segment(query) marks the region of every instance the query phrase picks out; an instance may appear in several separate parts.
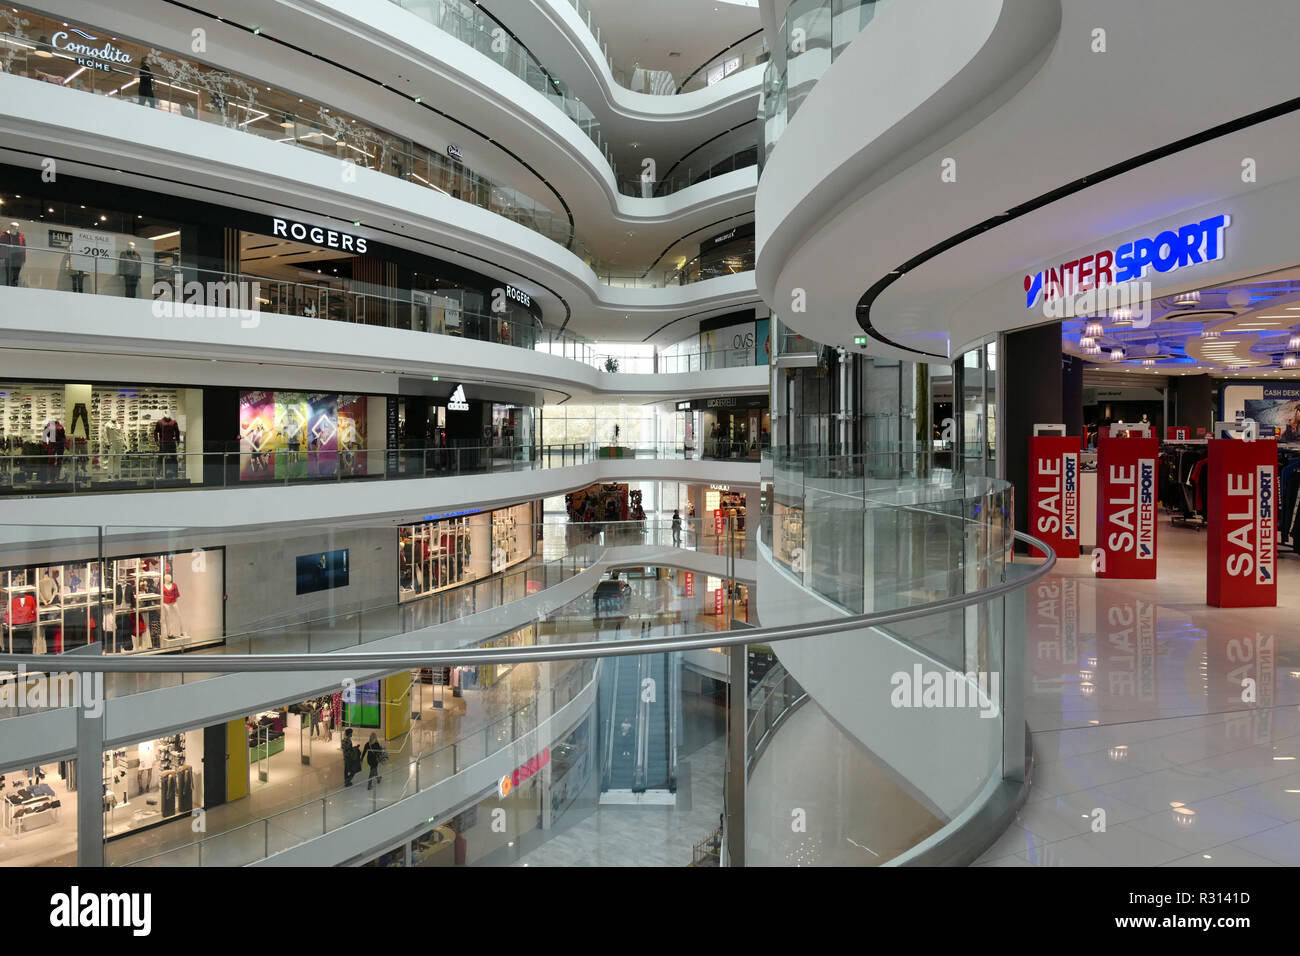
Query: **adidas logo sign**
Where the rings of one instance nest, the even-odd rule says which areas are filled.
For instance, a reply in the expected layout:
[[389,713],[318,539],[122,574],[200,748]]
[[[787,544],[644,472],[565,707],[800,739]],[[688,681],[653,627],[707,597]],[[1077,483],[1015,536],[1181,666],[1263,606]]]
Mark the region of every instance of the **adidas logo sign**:
[[447,408],[452,411],[469,411],[469,406],[465,394],[463,385],[458,385],[448,401]]

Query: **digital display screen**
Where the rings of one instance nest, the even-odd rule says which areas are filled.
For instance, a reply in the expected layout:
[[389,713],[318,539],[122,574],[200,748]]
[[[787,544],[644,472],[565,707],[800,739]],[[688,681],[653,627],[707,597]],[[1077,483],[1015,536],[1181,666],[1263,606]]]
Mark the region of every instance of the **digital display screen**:
[[349,586],[349,572],[348,549],[341,549],[298,556],[296,560],[296,593],[300,595]]

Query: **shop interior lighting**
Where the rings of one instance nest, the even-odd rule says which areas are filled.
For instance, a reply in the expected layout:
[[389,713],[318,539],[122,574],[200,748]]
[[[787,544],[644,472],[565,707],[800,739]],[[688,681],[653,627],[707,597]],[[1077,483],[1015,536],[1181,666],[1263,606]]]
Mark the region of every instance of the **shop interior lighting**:
[[1289,353],[1284,356],[1281,362],[1281,366],[1284,368],[1295,368],[1300,367],[1300,355],[1293,353]]
[[47,37],[43,36],[38,39],[41,46],[35,50],[36,55],[43,58],[53,58],[54,54],[47,48],[49,42]]
[[1204,329],[1201,333],[1201,339],[1216,339],[1220,337],[1220,333],[1216,330],[1212,329]]
[[1200,304],[1201,298],[1201,292],[1194,290],[1178,294],[1173,300],[1174,304],[1181,307],[1192,307]]
[[1119,308],[1113,311],[1113,321],[1117,324],[1130,324],[1132,320],[1132,310],[1127,308]]
[[1300,332],[1293,332],[1288,340],[1287,349],[1290,351],[1295,351],[1300,352]]
[[1101,323],[1095,320],[1089,320],[1085,326],[1083,334],[1090,338],[1098,338],[1104,334],[1104,329]]
[[1146,367],[1154,367],[1156,364],[1156,360],[1149,358],[1143,360],[1142,364]]
[[283,128],[290,129],[295,125],[289,114],[285,112],[279,125]]

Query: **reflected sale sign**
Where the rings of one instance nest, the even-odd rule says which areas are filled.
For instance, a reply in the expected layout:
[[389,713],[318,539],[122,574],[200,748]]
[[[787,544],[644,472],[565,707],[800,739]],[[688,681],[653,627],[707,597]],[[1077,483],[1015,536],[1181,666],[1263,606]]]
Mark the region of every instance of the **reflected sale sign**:
[[[1030,437],[1030,484],[1029,513],[1030,533],[1052,547],[1060,558],[1079,558],[1079,437]],[[1031,549],[1031,554],[1038,554],[1037,549]]]
[[1156,517],[1158,497],[1157,459],[1158,455],[1158,440],[1154,438],[1119,438],[1106,436],[1101,439],[1098,456],[1097,529],[1097,547],[1102,553],[1095,561],[1098,577],[1122,579],[1154,579],[1156,575]]
[[1277,489],[1277,449],[1275,440],[1246,441],[1231,439],[1210,439],[1209,444],[1208,514],[1209,536],[1207,571],[1207,604],[1221,607],[1277,606],[1276,551],[1278,500]]

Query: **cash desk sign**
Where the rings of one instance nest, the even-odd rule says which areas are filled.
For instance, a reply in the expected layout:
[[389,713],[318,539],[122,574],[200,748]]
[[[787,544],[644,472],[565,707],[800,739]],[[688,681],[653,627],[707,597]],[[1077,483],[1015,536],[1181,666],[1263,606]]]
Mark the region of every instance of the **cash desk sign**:
[[104,41],[102,46],[96,46],[102,39],[75,27],[71,27],[66,30],[61,30],[52,35],[51,46],[75,57],[77,63],[90,68],[111,71],[112,65],[129,66],[133,61],[133,57],[110,42]]
[[1102,249],[1081,257],[1024,277],[1025,307],[1031,310],[1044,299],[1049,301],[1103,287],[1143,279],[1151,268],[1162,273],[1221,259],[1224,253],[1223,234],[1232,221],[1227,214],[1221,214],[1171,230],[1164,230],[1154,236],[1137,238],[1110,249]]

